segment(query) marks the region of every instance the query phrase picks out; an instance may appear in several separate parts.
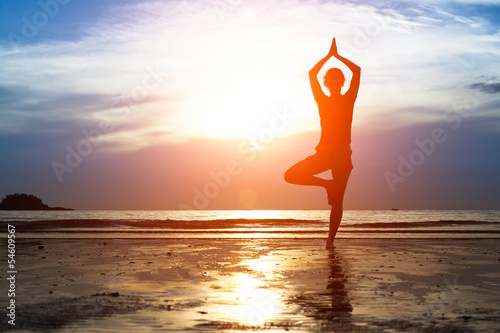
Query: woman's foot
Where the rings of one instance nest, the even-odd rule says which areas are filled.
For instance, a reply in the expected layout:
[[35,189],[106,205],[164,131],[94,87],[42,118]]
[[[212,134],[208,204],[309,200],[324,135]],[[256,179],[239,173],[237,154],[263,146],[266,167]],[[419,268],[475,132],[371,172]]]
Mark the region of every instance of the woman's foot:
[[325,249],[330,250],[334,249],[335,248],[334,244],[334,240],[329,238],[328,237],[326,244]]

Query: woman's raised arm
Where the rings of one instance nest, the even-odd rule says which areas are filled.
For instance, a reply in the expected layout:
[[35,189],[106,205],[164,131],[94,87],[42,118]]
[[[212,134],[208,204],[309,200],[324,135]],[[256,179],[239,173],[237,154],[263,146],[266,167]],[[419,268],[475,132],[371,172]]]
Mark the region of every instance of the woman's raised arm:
[[346,58],[339,55],[336,46],[335,39],[334,37],[332,44],[331,52],[333,48],[335,52],[331,55],[343,63],[352,71],[353,75],[352,80],[351,78],[350,86],[346,94],[357,96],[357,93],[359,89],[360,81],[361,68],[357,65],[351,61]]
[[309,72],[309,78],[314,97],[316,100],[320,96],[326,96],[320,86],[317,76],[319,72],[324,65],[330,58],[336,54],[338,55],[335,40],[334,38],[330,49],[327,55],[318,62]]

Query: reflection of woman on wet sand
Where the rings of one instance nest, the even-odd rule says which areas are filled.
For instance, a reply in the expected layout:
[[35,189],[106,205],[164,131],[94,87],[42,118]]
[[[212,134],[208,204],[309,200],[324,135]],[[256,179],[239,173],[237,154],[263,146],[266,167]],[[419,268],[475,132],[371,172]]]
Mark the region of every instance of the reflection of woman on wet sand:
[[[351,127],[354,104],[356,100],[360,82],[360,67],[338,54],[335,39],[333,39],[332,45],[326,57],[320,60],[308,73],[313,94],[319,110],[321,129],[321,138],[316,148],[316,153],[297,163],[285,172],[285,180],[293,184],[318,186],[326,188],[328,198],[328,202],[331,206],[329,234],[326,247],[331,248],[342,218],[343,210],[343,199],[348,180],[352,169],[351,154]],[[324,84],[330,93],[329,97],[324,93],[318,81],[317,76],[321,68],[332,57],[338,59],[348,67],[353,73],[349,89],[345,94],[341,95],[341,89],[345,81],[344,75],[340,69],[332,68],[327,71],[324,77]],[[329,180],[317,177],[315,175],[331,169],[333,179]]]
[[[315,320],[313,321],[318,324],[319,331],[332,332],[357,332],[359,328],[352,323],[352,319],[353,305],[351,304],[349,292],[347,287],[348,281],[347,261],[337,251],[329,251],[328,256],[325,260],[325,269],[319,275],[315,272],[316,277],[310,276],[310,279],[319,278],[326,278],[326,289],[322,288],[320,283],[311,283],[319,280],[310,280],[309,284],[303,280],[305,275],[300,275],[299,271],[295,272],[297,278],[304,283],[299,286],[296,290],[298,294],[293,294],[289,297],[290,302],[300,307],[300,313]],[[305,270],[303,274],[309,274]]]

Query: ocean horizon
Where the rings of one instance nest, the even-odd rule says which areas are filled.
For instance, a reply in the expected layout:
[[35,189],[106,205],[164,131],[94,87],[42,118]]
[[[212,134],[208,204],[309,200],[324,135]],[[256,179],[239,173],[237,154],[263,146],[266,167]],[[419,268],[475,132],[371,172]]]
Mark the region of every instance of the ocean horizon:
[[[328,230],[329,210],[164,210],[146,211],[124,210],[121,211],[0,211],[0,222],[14,224],[20,233],[19,237],[30,238],[215,238],[325,238]],[[337,238],[500,238],[500,210],[345,210]]]

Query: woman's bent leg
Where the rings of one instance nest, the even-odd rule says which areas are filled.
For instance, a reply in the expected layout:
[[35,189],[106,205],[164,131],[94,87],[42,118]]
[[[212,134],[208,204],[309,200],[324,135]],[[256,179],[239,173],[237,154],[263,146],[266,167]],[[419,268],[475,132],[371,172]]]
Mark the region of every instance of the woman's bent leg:
[[330,180],[323,179],[315,176],[317,174],[321,173],[330,169],[328,165],[328,161],[325,161],[316,155],[312,155],[290,167],[285,173],[284,176],[285,181],[292,184],[303,185],[319,186],[324,187],[328,187]]

